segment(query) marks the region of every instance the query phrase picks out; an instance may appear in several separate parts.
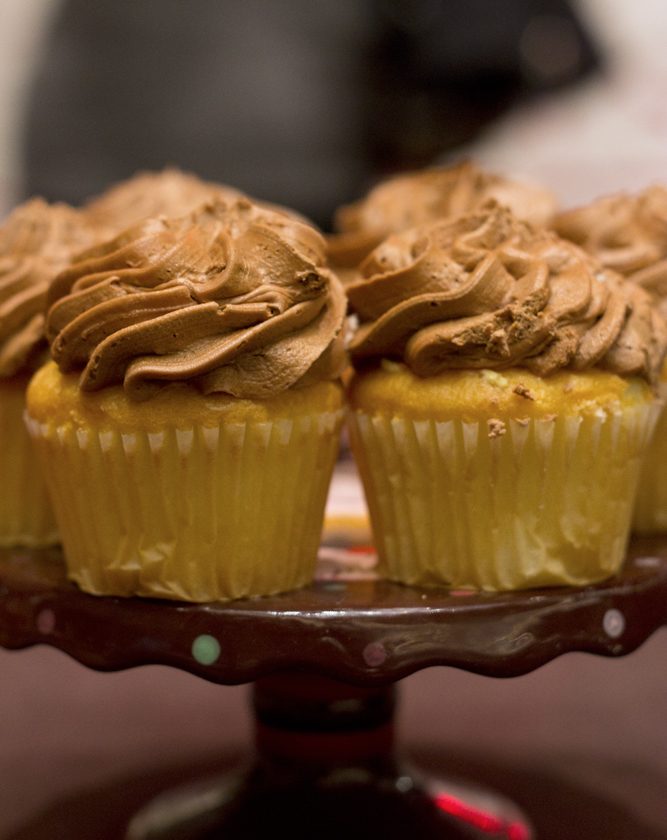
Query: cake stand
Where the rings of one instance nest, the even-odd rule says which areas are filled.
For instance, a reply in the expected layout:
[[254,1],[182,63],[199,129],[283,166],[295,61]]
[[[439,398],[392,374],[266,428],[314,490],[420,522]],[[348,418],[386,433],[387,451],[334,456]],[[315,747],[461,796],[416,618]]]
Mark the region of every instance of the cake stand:
[[510,801],[466,780],[424,775],[403,762],[393,744],[394,683],[426,666],[451,666],[495,678],[522,675],[569,651],[583,651],[605,656],[622,656],[634,650],[667,620],[667,538],[634,538],[623,569],[616,578],[594,586],[489,594],[407,587],[375,579],[370,552],[326,545],[321,551],[316,582],[307,588],[277,596],[219,604],[195,605],[154,600],[91,597],[67,582],[60,550],[0,550],[0,645],[13,650],[43,643],[60,649],[91,669],[109,671],[149,664],[169,665],[221,684],[254,683],[255,748],[246,765],[235,772],[161,794],[135,815],[128,825],[126,840],[199,840],[217,838],[254,838],[289,831],[291,838],[441,838],[529,840],[535,836],[530,819]]

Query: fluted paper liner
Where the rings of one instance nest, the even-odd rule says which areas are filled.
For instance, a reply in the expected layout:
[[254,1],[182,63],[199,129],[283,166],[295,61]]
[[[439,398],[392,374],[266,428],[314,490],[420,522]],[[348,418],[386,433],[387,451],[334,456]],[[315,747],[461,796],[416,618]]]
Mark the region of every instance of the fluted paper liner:
[[45,484],[32,442],[24,427],[23,416],[25,408],[25,389],[15,382],[1,382],[0,387],[0,474],[2,481],[0,504],[0,545],[36,547],[58,543],[58,530]]
[[[653,435],[647,449],[640,474],[632,525],[634,531],[640,533],[652,533],[667,532],[667,410],[663,409],[657,421]],[[663,381],[660,387],[660,394],[663,400],[667,400],[667,383]]]
[[644,405],[591,415],[512,420],[505,425],[505,433],[491,438],[486,422],[412,420],[357,411],[351,412],[351,441],[364,486],[382,575],[402,583],[499,590],[555,585],[580,585],[604,579],[616,573],[623,563],[642,455],[659,413],[659,405]]
[[263,422],[234,422],[212,427],[170,428],[155,432],[102,430],[39,423],[27,416],[27,423],[43,462],[62,536],[69,576],[84,590],[94,594],[143,595],[202,602],[270,594],[306,585],[313,577],[328,488],[337,453],[342,411]]

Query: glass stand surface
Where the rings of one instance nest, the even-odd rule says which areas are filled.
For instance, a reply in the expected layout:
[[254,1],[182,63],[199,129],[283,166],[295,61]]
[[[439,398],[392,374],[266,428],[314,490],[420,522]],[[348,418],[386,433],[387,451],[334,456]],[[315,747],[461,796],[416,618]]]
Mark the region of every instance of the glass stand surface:
[[611,657],[629,654],[667,621],[667,539],[634,539],[622,572],[614,579],[590,587],[493,594],[412,588],[375,579],[365,558],[330,549],[323,552],[317,582],[303,590],[272,597],[221,604],[194,605],[152,600],[91,597],[67,581],[60,550],[0,550],[0,645],[13,649],[48,643],[97,671],[119,670],[144,664],[168,664],[220,684],[254,683],[255,749],[249,762],[234,772],[161,794],[133,816],[126,831],[128,840],[192,840],[263,837],[269,832],[289,832],[290,837],[346,838],[495,838],[525,840],[535,837],[530,814],[524,815],[510,801],[466,780],[429,775],[403,762],[393,736],[395,682],[422,668],[443,664],[488,676],[509,677],[527,673],[569,651],[583,651]]
[[128,840],[175,840],[264,837],[279,829],[300,840],[316,835],[323,840],[374,836],[386,838],[502,838],[506,840],[526,840],[532,836],[527,820],[509,800],[465,782],[446,781],[428,777],[401,761],[394,752],[393,735],[394,690],[390,687],[362,688],[321,678],[288,673],[258,680],[253,687],[256,734],[255,757],[246,769],[159,797],[133,818],[127,834]]

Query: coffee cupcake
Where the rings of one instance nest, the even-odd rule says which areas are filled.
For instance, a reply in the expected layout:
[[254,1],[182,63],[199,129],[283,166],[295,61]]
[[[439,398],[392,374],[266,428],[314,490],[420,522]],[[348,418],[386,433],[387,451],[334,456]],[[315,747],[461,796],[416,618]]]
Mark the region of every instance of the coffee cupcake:
[[[660,186],[653,186],[635,194],[617,194],[603,197],[585,206],[562,212],[555,217],[553,225],[560,235],[578,244],[603,264],[621,273],[629,280],[644,288],[652,297],[658,310],[667,319],[667,189]],[[643,533],[667,532],[667,483],[663,466],[667,461],[667,412],[662,411],[642,468],[633,520],[633,530]],[[660,392],[663,399],[667,398],[667,367],[661,373]]]
[[328,486],[337,451],[344,402],[338,376],[343,366],[344,294],[336,278],[324,266],[324,244],[316,230],[242,200],[234,203],[209,203],[183,219],[151,219],[90,251],[53,282],[46,330],[54,360],[35,375],[28,392],[28,423],[43,461],[61,532],[69,574],[87,593],[152,596],[201,602],[269,594],[305,585],[313,576]]
[[359,201],[338,210],[334,220],[335,233],[328,238],[329,257],[332,264],[346,279],[353,280],[351,273],[376,246],[391,234],[441,219],[450,218],[477,209],[489,200],[496,200],[499,204],[509,207],[517,217],[539,226],[548,224],[556,209],[556,200],[552,193],[540,186],[516,181],[483,170],[471,162],[465,161],[453,166],[432,168],[397,176],[384,180]]
[[158,171],[141,171],[129,178],[115,184],[87,203],[84,210],[94,224],[102,225],[111,232],[118,233],[146,219],[162,215],[172,218],[184,216],[209,201],[233,202],[243,199],[250,200],[262,209],[290,217],[305,224],[311,224],[304,217],[291,209],[249,197],[239,190],[228,185],[202,179],[194,174],[171,166]]
[[416,229],[388,238],[361,266],[362,279],[346,289],[360,324],[349,349],[356,372],[350,384],[351,441],[363,481],[382,571],[388,578],[406,583],[500,590],[593,583],[616,573],[623,561],[641,459],[659,410],[653,389],[665,350],[665,328],[645,292],[600,266],[576,246],[517,221],[508,210],[492,205],[476,213]]
[[204,180],[193,174],[174,167],[169,167],[158,171],[141,171],[129,178],[114,184],[86,204],[84,210],[95,223],[103,225],[115,232],[120,232],[146,219],[162,215],[170,217],[180,217],[192,212],[204,203],[211,200],[233,201],[243,197],[241,192],[231,187]]
[[0,545],[42,546],[57,542],[57,528],[23,420],[26,387],[31,374],[44,362],[48,351],[44,333],[44,311],[49,281],[69,262],[73,253],[91,245],[99,234],[79,212],[64,204],[50,204],[36,197],[16,208],[0,228],[0,436],[2,440],[0,451],[0,474],[3,482],[0,502]]

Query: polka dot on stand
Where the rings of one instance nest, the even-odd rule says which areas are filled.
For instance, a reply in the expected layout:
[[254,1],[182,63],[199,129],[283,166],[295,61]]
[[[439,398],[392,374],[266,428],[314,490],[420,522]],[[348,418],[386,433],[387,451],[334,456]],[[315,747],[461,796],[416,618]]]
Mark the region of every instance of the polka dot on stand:
[[195,638],[191,649],[193,657],[199,664],[206,665],[213,665],[218,659],[221,652],[220,644],[215,637],[207,634],[202,634]]
[[327,582],[322,584],[321,589],[327,592],[336,593],[344,592],[347,588],[346,584],[342,582]]
[[647,568],[654,568],[660,566],[661,562],[660,558],[651,556],[646,556],[644,557],[639,557],[635,559],[635,565],[640,567]]
[[621,636],[625,629],[625,616],[617,609],[612,608],[606,611],[603,618],[603,629],[608,636],[615,639]]
[[374,642],[367,644],[363,651],[363,657],[367,665],[371,667],[377,667],[383,664],[386,660],[388,655],[386,649],[382,643],[378,642]]
[[56,622],[55,613],[50,609],[46,608],[41,610],[37,615],[35,621],[36,626],[39,632],[44,635],[49,635],[54,631]]

